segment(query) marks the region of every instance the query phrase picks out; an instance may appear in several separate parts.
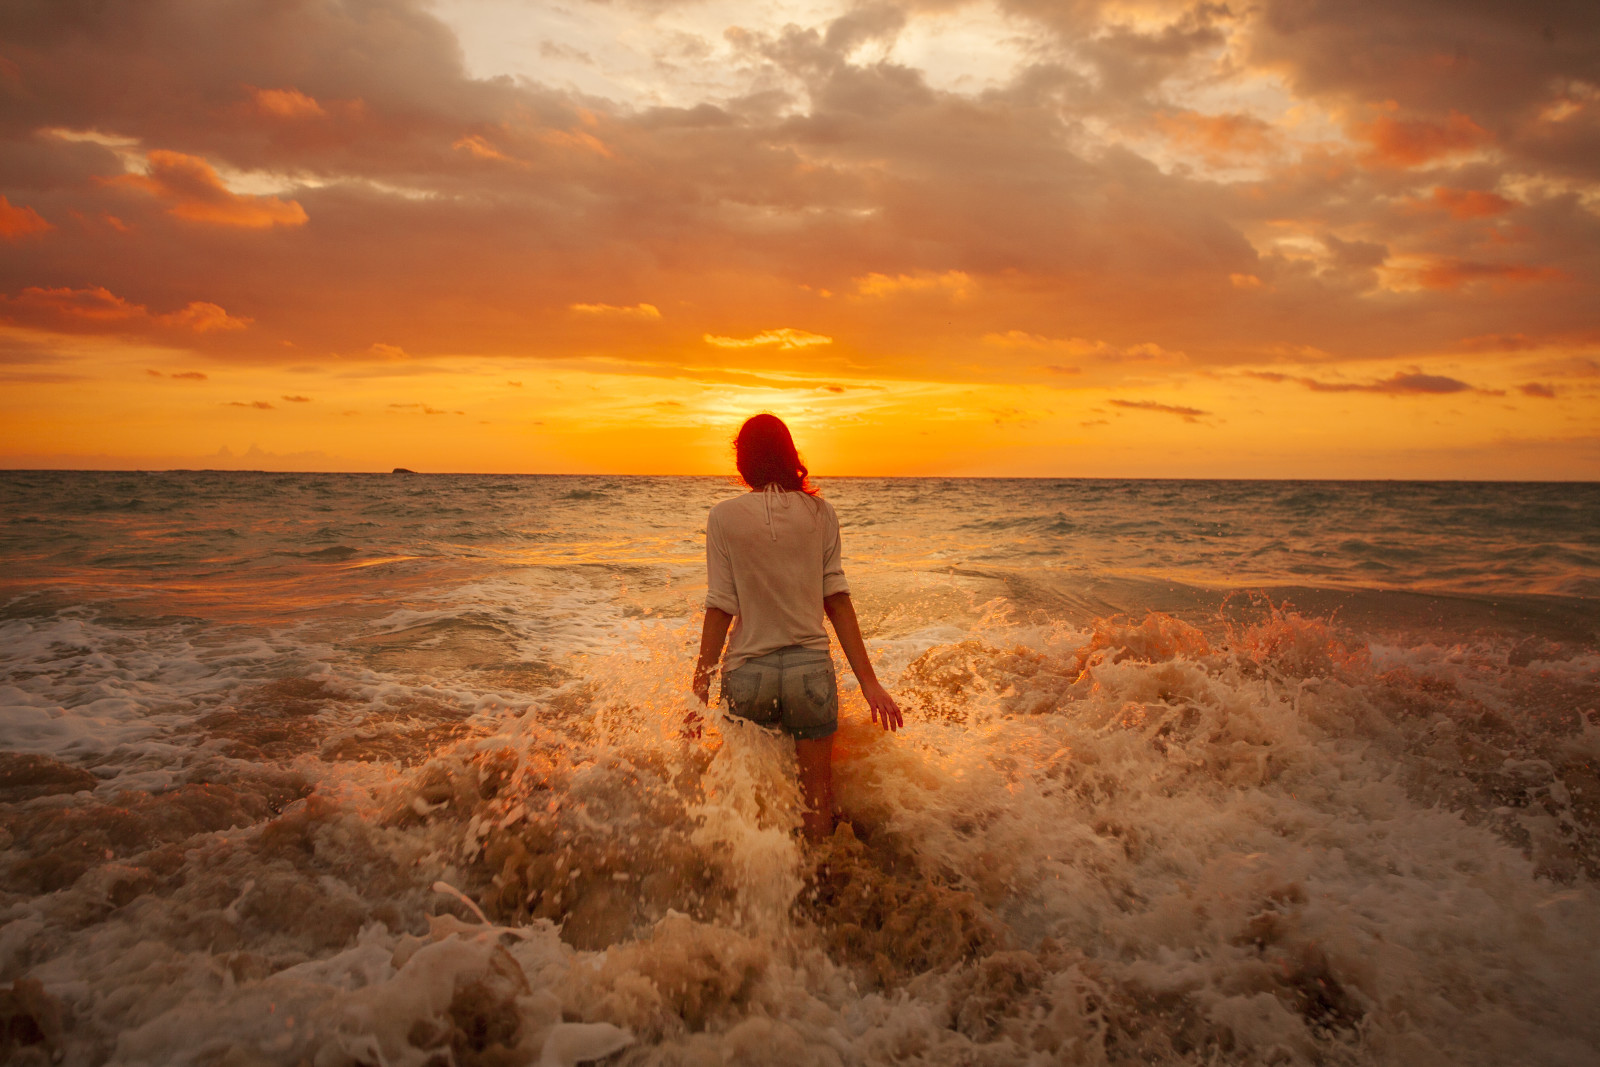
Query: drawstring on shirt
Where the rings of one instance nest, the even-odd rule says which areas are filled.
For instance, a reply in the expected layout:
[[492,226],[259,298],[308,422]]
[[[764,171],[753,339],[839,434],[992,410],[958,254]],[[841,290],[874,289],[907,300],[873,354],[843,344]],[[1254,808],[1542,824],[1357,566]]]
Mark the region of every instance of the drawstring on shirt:
[[763,493],[766,522],[769,528],[771,540],[775,541],[778,539],[772,515],[772,501],[774,494],[780,495],[786,509],[789,502],[787,496],[781,486],[776,482],[768,482],[763,488]]

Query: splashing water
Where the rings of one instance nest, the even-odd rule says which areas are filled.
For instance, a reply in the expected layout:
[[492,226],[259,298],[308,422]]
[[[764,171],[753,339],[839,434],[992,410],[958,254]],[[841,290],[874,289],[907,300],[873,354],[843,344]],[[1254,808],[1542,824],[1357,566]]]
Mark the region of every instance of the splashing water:
[[[1548,533],[1545,551],[1494,507],[1470,529],[1438,531],[1473,510],[1451,491],[1327,487],[1157,483],[846,482],[826,488],[845,518],[847,564],[883,675],[908,713],[904,732],[883,735],[845,683],[835,760],[841,828],[829,843],[802,845],[790,742],[713,712],[702,737],[685,737],[704,508],[728,489],[700,480],[359,478],[352,476],[6,474],[0,626],[0,1044],[9,1063],[257,1064],[1487,1063],[1591,1064],[1600,1045],[1600,646],[1595,629],[1597,490],[1569,488],[1566,521],[1541,487],[1483,489],[1495,507],[1533,509]],[[1414,581],[1351,580],[1384,543],[1414,562]],[[1368,532],[1324,566],[1312,563],[1338,530]],[[1162,555],[1183,529],[1205,574]],[[1213,533],[1181,524],[1184,510],[1213,516]]]

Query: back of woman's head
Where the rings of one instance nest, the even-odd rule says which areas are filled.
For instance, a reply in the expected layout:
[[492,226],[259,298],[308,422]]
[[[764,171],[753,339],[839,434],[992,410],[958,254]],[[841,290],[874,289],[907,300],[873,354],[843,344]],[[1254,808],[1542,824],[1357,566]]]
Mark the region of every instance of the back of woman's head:
[[752,417],[743,424],[735,439],[736,466],[743,481],[755,491],[775,482],[782,489],[815,495],[817,491],[807,481],[808,470],[801,462],[788,427],[774,415],[763,413]]

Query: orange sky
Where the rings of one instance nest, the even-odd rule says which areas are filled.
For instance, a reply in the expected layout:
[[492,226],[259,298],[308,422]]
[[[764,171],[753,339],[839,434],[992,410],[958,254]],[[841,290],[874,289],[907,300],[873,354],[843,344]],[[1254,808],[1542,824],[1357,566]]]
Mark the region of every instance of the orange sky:
[[733,0],[312,0],[291,4],[218,0],[39,0],[0,7],[0,466],[724,473],[738,420],[762,408],[784,414],[817,473],[1285,477],[1600,478],[1600,23],[1589,3],[1468,0],[1271,0],[1249,5],[1051,0],[851,2]]

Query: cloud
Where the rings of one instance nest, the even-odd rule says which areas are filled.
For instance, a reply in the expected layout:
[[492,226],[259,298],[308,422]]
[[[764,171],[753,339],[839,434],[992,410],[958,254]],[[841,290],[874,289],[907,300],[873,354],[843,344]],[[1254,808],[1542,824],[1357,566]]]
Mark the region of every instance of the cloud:
[[507,163],[525,167],[529,165],[526,161],[515,159],[501,151],[482,135],[474,134],[460,138],[451,145],[456,150],[465,152],[477,159],[489,161]]
[[1223,166],[1253,161],[1256,157],[1279,151],[1279,134],[1269,123],[1252,115],[1233,113],[1208,115],[1186,110],[1161,112],[1154,120],[1162,133],[1185,149],[1192,150],[1213,166]]
[[[787,29],[752,16],[728,85],[682,104],[610,103],[537,78],[473,78],[448,27],[420,4],[373,0],[368,21],[323,5],[230,8],[206,17],[177,0],[148,0],[137,20],[113,4],[77,20],[68,49],[48,8],[31,8],[6,22],[21,74],[50,105],[29,126],[80,131],[81,140],[49,139],[52,172],[75,175],[40,210],[104,211],[107,189],[89,178],[162,159],[149,149],[178,151],[206,196],[227,200],[226,217],[297,205],[315,225],[270,225],[228,268],[221,306],[247,301],[260,329],[309,350],[352,352],[378,329],[417,351],[515,355],[536,335],[542,358],[581,358],[593,349],[590,317],[642,322],[669,305],[687,336],[726,336],[724,322],[809,320],[879,368],[908,367],[905,354],[955,374],[964,358],[954,338],[1002,333],[1019,321],[1040,337],[1125,336],[1135,322],[1144,339],[1199,363],[1238,361],[1272,345],[1303,344],[1390,356],[1425,350],[1445,328],[1455,289],[1429,288],[1400,329],[1346,277],[1305,275],[1273,253],[1272,237],[1295,232],[1387,247],[1394,263],[1511,261],[1588,278],[1587,253],[1552,259],[1563,223],[1533,214],[1523,244],[1491,252],[1456,245],[1412,220],[1402,241],[1385,232],[1397,205],[1428,198],[1433,187],[1500,190],[1496,165],[1434,174],[1418,189],[1390,168],[1371,178],[1360,161],[1371,141],[1341,142],[1342,114],[1453,129],[1449,106],[1310,77],[1327,53],[1303,54],[1283,25],[1352,40],[1322,9],[1276,0],[1252,14],[1153,8],[1134,21],[1102,6],[1009,5],[1007,20],[1040,36],[1040,52],[979,93],[936,88],[933,67],[873,52],[935,23],[916,5]],[[177,166],[152,166],[144,187],[164,174],[171,198],[117,206],[134,233],[125,253],[75,251],[77,263],[104,262],[95,283],[131,293],[159,241],[174,273],[213,254],[197,227],[172,225]],[[1302,96],[1262,109],[1200,107],[1184,79],[1199,79],[1239,102],[1262,72],[1297,80]],[[1520,319],[1522,295],[1464,307],[1456,333],[1503,332]],[[1210,154],[1253,159],[1262,176],[1241,184],[1199,180],[1185,166]],[[672,363],[683,347],[644,337],[609,341],[616,358]],[[1455,106],[1507,153],[1522,144],[1477,97]],[[1361,6],[1400,41],[1426,40],[1427,19]],[[899,304],[918,295],[943,300],[954,320],[908,320]],[[1167,127],[1159,167],[1122,133]],[[814,319],[821,289],[859,297],[827,319]],[[652,291],[653,304],[603,304],[592,293]],[[459,248],[451,286],[426,282]],[[185,43],[201,35],[218,61],[204,64]],[[1031,367],[993,358],[986,365],[1001,378]],[[679,73],[666,88],[681,95],[697,83]],[[219,120],[218,99],[247,104]],[[285,175],[306,176],[290,197]],[[606,50],[580,47],[604,67]],[[339,302],[303,298],[336,291]]]
[[1495,217],[1505,213],[1515,206],[1514,202],[1496,193],[1480,190],[1464,190],[1439,186],[1432,189],[1431,200],[1434,206],[1445,211],[1453,218],[1460,220],[1469,220]]
[[1118,399],[1111,399],[1107,402],[1116,407],[1133,410],[1147,411],[1177,416],[1187,422],[1198,422],[1199,418],[1210,415],[1211,412],[1191,407],[1171,405],[1150,401],[1133,401]]
[[[1180,395],[1175,372],[1311,365],[1324,383],[1372,385],[1373,368],[1425,366],[1469,337],[1529,337],[1544,361],[1591,356],[1600,268],[1600,100],[1592,90],[1600,30],[1577,6],[1263,0],[1255,5],[1051,3],[857,5],[840,17],[752,5],[734,35],[705,37],[700,60],[639,4],[573,4],[556,50],[591,61],[580,69],[543,60],[523,3],[483,22],[482,6],[381,0],[280,5],[143,0],[138,4],[0,4],[0,38],[17,87],[0,122],[4,202],[56,226],[0,265],[0,313],[20,331],[150,339],[206,349],[206,366],[287,367],[341,353],[345,378],[515,366],[538,379],[603,360],[629,374],[694,379],[710,351],[745,349],[771,371],[800,369],[829,337],[852,375],[876,381],[1073,385],[1114,365],[1134,368],[1142,395]],[[1578,385],[1492,344],[1457,372],[1473,382],[1552,382],[1565,401]],[[499,65],[483,37],[529,42],[525,67]],[[1279,398],[1290,422],[1314,404],[1305,385]],[[17,303],[28,287],[106,296]],[[168,356],[112,356],[121,367],[184,365]],[[324,400],[322,407],[380,408],[380,399]],[[267,396],[310,387],[285,377]]]
[[833,343],[833,338],[796,329],[786,327],[763,332],[748,338],[738,338],[705,334],[702,339],[709,344],[724,348],[772,347],[783,350],[789,350]]
[[[1450,377],[1413,372],[1409,373],[1397,373],[1389,378],[1357,388],[1366,391],[1400,395],[1443,395],[1473,390],[1469,384]],[[1340,392],[1349,391],[1345,386],[1314,382],[1309,386],[1316,391]]]
[[245,329],[254,321],[247,317],[230,316],[222,307],[210,302],[197,301],[188,303],[183,309],[158,318],[165,324],[183,327],[198,333],[205,333],[217,330],[229,331]]
[[154,150],[146,155],[147,171],[141,174],[124,174],[109,181],[113,184],[141,190],[167,203],[169,212],[178,218],[204,224],[255,229],[306,224],[308,216],[298,201],[285,201],[275,196],[237,194],[228,189],[211,165],[201,158],[169,150]]
[[1538,365],[1532,368],[1533,373],[1550,376],[1582,380],[1600,378],[1600,357],[1592,356],[1572,356],[1540,361]]
[[227,402],[225,406],[230,406],[263,410],[274,410],[274,405],[266,401],[256,400],[258,401],[248,402],[235,401]]
[[95,324],[114,323],[149,319],[149,312],[144,306],[133,304],[102,287],[82,288],[29,286],[16,296],[3,298],[8,312],[14,317],[20,313],[31,318]]
[[245,329],[252,323],[250,318],[230,316],[220,305],[196,300],[171,313],[153,314],[143,305],[133,303],[100,286],[81,288],[28,286],[12,297],[0,296],[0,315],[15,322],[46,326],[71,332],[141,332],[176,331],[194,334]]
[[1465,115],[1453,110],[1443,119],[1401,119],[1383,114],[1369,123],[1357,123],[1354,128],[1355,135],[1370,145],[1369,159],[1381,165],[1397,167],[1414,167],[1477,149],[1492,142],[1491,134]]
[[307,403],[311,402],[311,398],[300,395],[284,395],[280,398],[286,402],[297,403]]
[[1524,395],[1537,398],[1553,399],[1557,396],[1555,390],[1551,385],[1537,382],[1527,382],[1518,387],[1519,391]]
[[583,315],[617,317],[650,320],[661,319],[661,313],[654,305],[645,303],[629,306],[618,306],[601,303],[575,303],[570,306],[570,310]]
[[253,102],[260,113],[274,118],[291,120],[326,117],[327,113],[315,99],[295,89],[269,89],[253,88],[252,92]]
[[988,410],[991,424],[995,426],[1007,426],[1030,427],[1038,424],[1038,413],[1029,411],[1015,406],[1002,408],[992,408]]
[[1247,376],[1270,382],[1294,382],[1315,392],[1330,393],[1372,393],[1399,396],[1448,395],[1465,392],[1475,392],[1488,395],[1503,395],[1503,391],[1480,389],[1454,378],[1418,372],[1398,372],[1388,378],[1364,383],[1333,382],[1275,372],[1246,371]]
[[13,241],[21,237],[42,233],[55,228],[29,206],[13,206],[5,195],[0,195],[0,237]]
[[981,340],[987,345],[1004,348],[1062,352],[1077,357],[1090,357],[1101,363],[1160,363],[1173,364],[1185,361],[1185,353],[1178,351],[1171,351],[1153,342],[1143,342],[1130,345],[1117,345],[1100,340],[1091,340],[1078,337],[1054,338],[1034,334],[1019,330],[1012,330],[1002,333],[988,333]]
[[169,375],[172,379],[183,380],[192,380],[203,381],[208,380],[208,376],[204,373],[199,371],[186,371],[184,372],[176,372]]
[[416,402],[392,402],[387,406],[392,409],[406,410],[421,414],[428,415],[454,414],[461,415],[466,413],[458,410],[454,411],[447,409],[438,409],[424,403]]
[[1564,280],[1569,275],[1561,268],[1513,263],[1494,263],[1468,260],[1451,257],[1436,257],[1410,271],[1409,276],[1424,289],[1451,290],[1480,283],[1502,284],[1524,284]]
[[1565,96],[1558,87],[1571,80],[1592,79],[1592,60],[1600,34],[1584,5],[1545,3],[1440,7],[1430,3],[1394,3],[1389,0],[1351,0],[1332,6],[1313,0],[1270,0],[1250,26],[1247,61],[1278,68],[1291,90],[1303,99],[1395,105],[1400,111],[1442,119],[1454,109],[1492,128],[1536,118],[1544,106]]
[[60,384],[88,380],[86,375],[57,372],[39,372],[27,371],[13,372],[0,372],[0,381],[19,384]]
[[1451,347],[1462,352],[1481,353],[1512,353],[1543,350],[1584,349],[1600,344],[1600,329],[1585,329],[1569,332],[1523,332],[1484,334],[1457,339]]
[[906,293],[944,293],[957,299],[967,296],[973,283],[969,273],[957,270],[951,270],[939,273],[929,271],[891,276],[874,272],[853,280],[858,292],[864,296],[881,298]]

